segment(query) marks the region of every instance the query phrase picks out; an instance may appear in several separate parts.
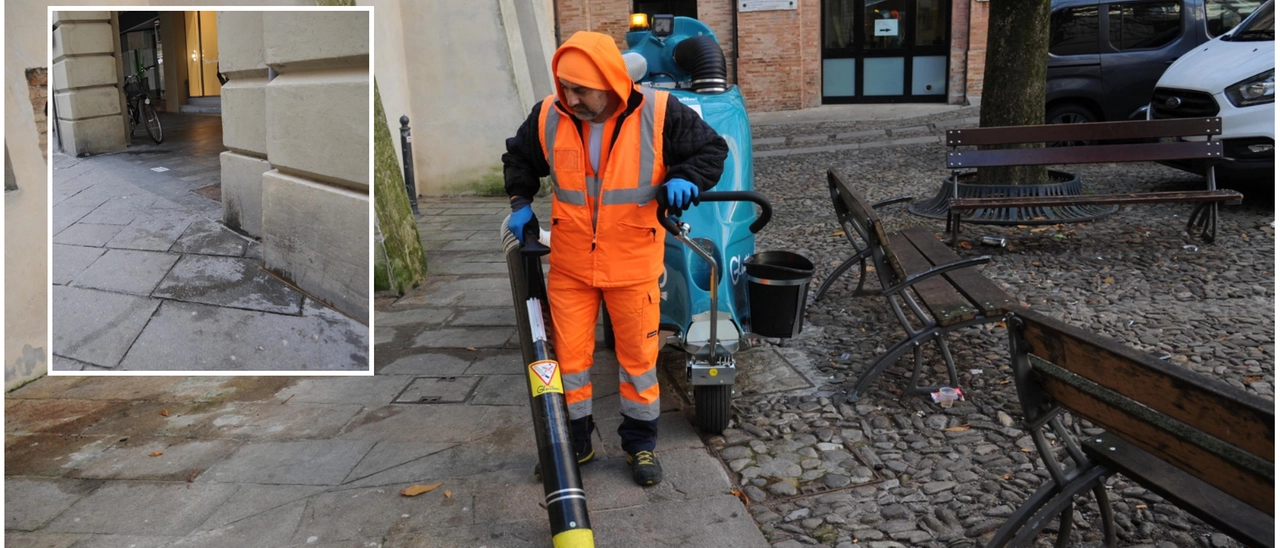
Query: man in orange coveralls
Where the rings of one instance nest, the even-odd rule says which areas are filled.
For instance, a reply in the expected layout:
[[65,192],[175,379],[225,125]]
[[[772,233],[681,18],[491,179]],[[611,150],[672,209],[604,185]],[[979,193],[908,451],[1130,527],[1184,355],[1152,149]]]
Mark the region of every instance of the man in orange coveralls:
[[551,60],[557,92],[540,102],[506,145],[508,150],[503,156],[505,184],[513,212],[507,225],[522,242],[524,226],[534,217],[530,206],[541,177],[550,175],[553,185],[551,230],[553,236],[546,287],[554,326],[555,351],[562,369],[575,457],[584,464],[593,458],[592,386],[590,378],[600,301],[603,297],[613,323],[619,367],[622,422],[618,430],[636,484],[653,486],[663,478],[655,452],[660,403],[656,368],[660,297],[658,280],[662,272],[665,232],[656,220],[656,196],[661,191],[673,206],[687,209],[700,190],[709,189],[719,181],[728,149],[726,143],[700,116],[668,93],[634,85],[613,37],[601,33],[577,32],[558,49]]

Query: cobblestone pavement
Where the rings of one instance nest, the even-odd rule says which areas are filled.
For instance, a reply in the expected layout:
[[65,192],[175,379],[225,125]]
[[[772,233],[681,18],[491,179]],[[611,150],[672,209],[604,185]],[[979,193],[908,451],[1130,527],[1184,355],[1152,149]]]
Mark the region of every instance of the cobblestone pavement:
[[221,224],[220,188],[221,121],[219,116],[165,114],[162,119],[167,135],[162,145],[135,135],[132,146],[121,152],[82,158],[53,154],[53,279],[52,296],[54,371],[145,371],[368,370],[368,327],[317,302],[263,270],[261,243],[233,232]]
[[[822,303],[808,303],[805,331],[796,340],[766,341],[765,348],[787,353],[803,382],[784,392],[754,395],[748,387],[736,397],[733,427],[708,441],[750,499],[753,516],[773,546],[959,547],[980,545],[1048,477],[1023,429],[1008,365],[1007,334],[1003,327],[966,329],[949,335],[967,400],[945,410],[921,396],[905,395],[907,359],[896,364],[856,403],[847,402],[844,391],[883,350],[905,336],[884,299],[873,293],[853,295],[857,274],[849,272],[834,285]],[[1210,246],[1190,239],[1182,232],[1190,207],[1176,204],[1127,206],[1109,218],[1084,224],[1012,227],[966,225],[960,256],[992,255],[983,273],[1031,308],[1272,400],[1274,393],[1274,214],[1272,189],[1245,187],[1246,203],[1221,209],[1219,242]],[[948,128],[977,124],[976,107],[908,120],[785,124],[755,127],[756,187],[774,203],[774,221],[758,235],[757,250],[785,249],[812,258],[817,268],[809,295],[850,251],[832,210],[825,183],[826,169],[837,169],[873,202],[899,196],[932,197],[946,174],[941,134]],[[1123,546],[1236,546],[1235,542],[1121,476],[1107,480]],[[1203,179],[1152,163],[1072,167],[1090,192],[1202,188]],[[1096,504],[1077,506],[1072,546],[1095,546],[1100,537]],[[943,222],[912,215],[901,205],[881,211],[890,230],[921,225],[942,234]],[[976,242],[983,234],[1008,238],[1007,248],[983,247]],[[944,375],[939,355],[925,353],[934,375]],[[1038,545],[1051,546],[1053,534],[1040,536]],[[1072,427],[1088,433],[1089,425],[1080,422]]]

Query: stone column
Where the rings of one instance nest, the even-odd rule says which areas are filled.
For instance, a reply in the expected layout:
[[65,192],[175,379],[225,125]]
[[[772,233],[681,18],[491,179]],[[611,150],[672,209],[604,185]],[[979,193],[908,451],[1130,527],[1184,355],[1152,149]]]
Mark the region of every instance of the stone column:
[[58,11],[53,13],[53,59],[52,76],[58,128],[64,152],[73,156],[106,152],[123,149],[127,146],[127,122],[121,83],[120,43],[114,13],[103,11],[81,12]]
[[265,107],[268,70],[264,55],[264,39],[263,12],[230,11],[217,13],[220,70],[230,79],[222,88],[222,115],[224,146],[230,149],[220,155],[223,214],[224,225],[256,237],[262,237],[262,194],[263,174],[273,168],[267,159]]
[[263,18],[265,63],[280,74],[265,86],[266,156],[275,169],[263,174],[262,223],[264,262],[268,269],[362,322],[369,322],[370,178],[370,121],[369,12],[265,12]]

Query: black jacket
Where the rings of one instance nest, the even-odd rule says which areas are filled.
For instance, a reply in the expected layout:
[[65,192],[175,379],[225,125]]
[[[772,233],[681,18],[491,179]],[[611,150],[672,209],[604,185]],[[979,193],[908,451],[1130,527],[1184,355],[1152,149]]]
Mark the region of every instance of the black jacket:
[[[663,155],[667,168],[667,180],[679,178],[692,182],[702,191],[708,190],[720,180],[728,150],[727,143],[694,110],[680,102],[674,95],[668,95],[663,134]],[[539,102],[512,138],[506,140],[507,152],[502,155],[506,193],[510,196],[518,196],[531,201],[540,186],[539,178],[551,174],[542,149],[538,125],[542,102]],[[621,120],[635,113],[644,98],[639,91],[633,90],[626,109],[620,116],[617,127],[621,127]],[[582,135],[582,121],[571,116]]]

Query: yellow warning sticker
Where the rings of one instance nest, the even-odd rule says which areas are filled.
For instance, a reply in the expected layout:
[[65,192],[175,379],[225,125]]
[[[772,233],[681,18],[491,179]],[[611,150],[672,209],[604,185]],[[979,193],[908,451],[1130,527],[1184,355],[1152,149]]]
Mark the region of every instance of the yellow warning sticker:
[[531,388],[532,393],[535,397],[547,393],[564,393],[563,385],[558,363],[553,360],[540,360],[529,365]]

